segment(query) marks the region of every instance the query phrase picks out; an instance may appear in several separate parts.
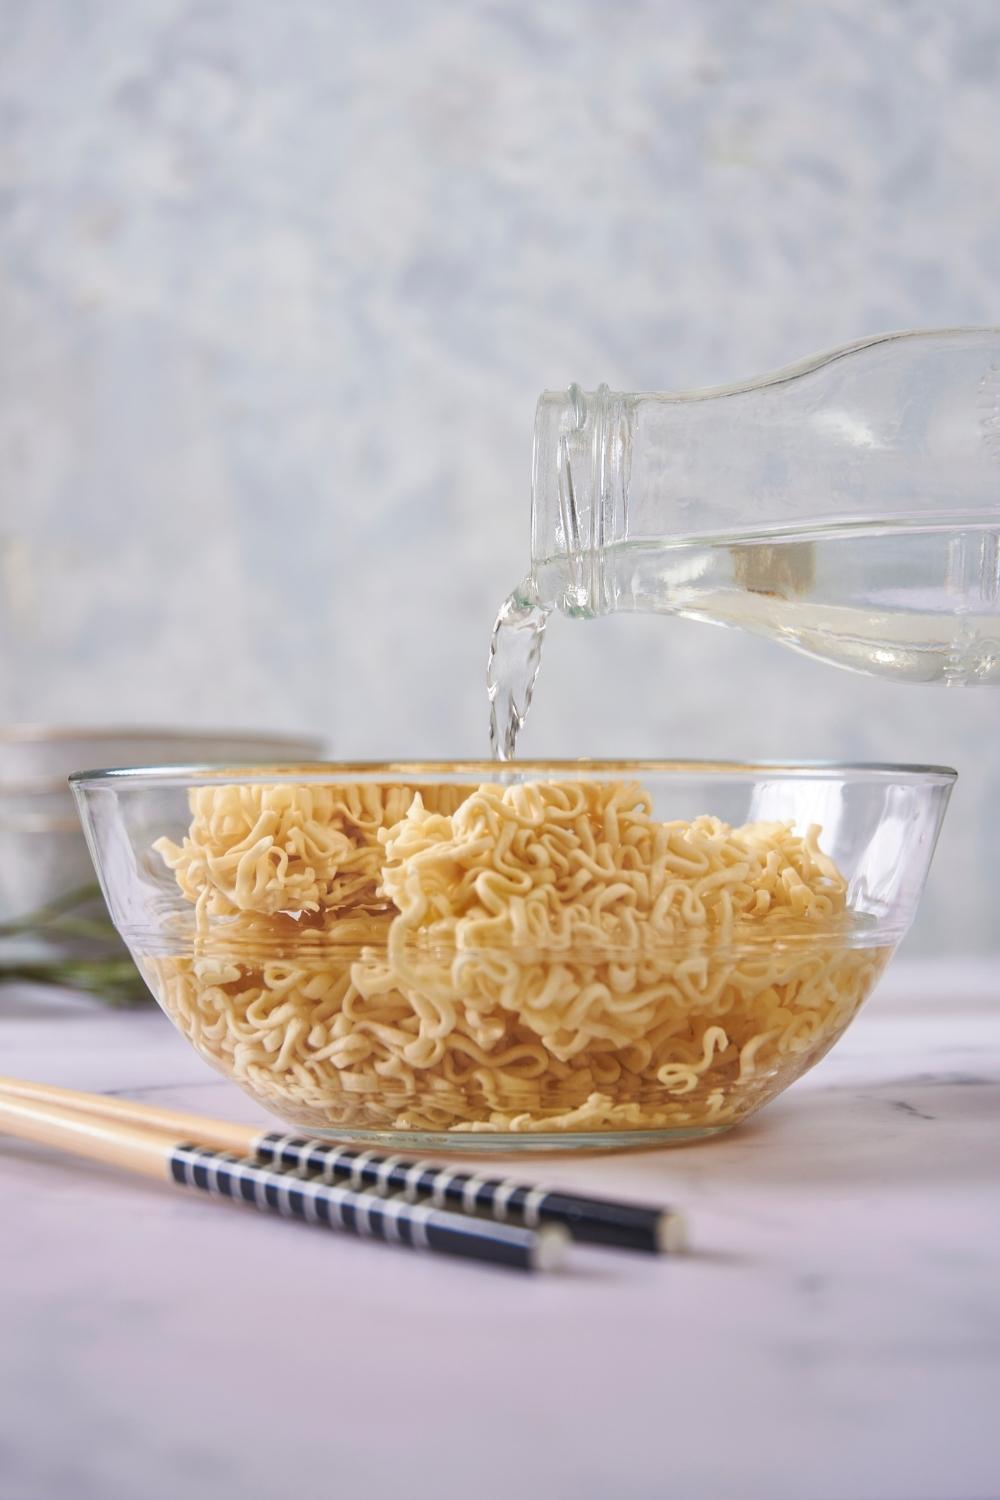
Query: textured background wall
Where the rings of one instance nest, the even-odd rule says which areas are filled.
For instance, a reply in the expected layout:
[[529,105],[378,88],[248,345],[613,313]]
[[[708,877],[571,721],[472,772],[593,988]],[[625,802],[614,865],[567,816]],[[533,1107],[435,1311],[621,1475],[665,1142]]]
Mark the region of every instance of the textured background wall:
[[[660,0],[536,5],[530,0],[355,4],[319,0],[0,0],[0,702],[6,720],[149,721],[323,729],[341,755],[482,753],[485,743],[484,655],[494,606],[522,574],[527,555],[530,422],[537,391],[573,380],[636,389],[702,384],[753,373],[872,330],[1000,320],[1000,9],[994,4]],[[1000,693],[893,687],[814,664],[761,641],[686,623],[631,618],[553,627],[525,753],[818,755],[947,760],[963,772],[915,949],[991,946],[1000,876]]]

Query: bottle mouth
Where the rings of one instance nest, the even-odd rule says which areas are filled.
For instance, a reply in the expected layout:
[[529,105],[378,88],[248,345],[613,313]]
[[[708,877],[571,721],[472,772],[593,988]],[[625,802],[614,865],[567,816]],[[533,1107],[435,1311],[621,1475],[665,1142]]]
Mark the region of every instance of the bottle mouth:
[[532,476],[532,564],[541,603],[574,614],[598,614],[611,606],[605,566],[605,548],[627,536],[627,468],[629,431],[625,399],[604,385],[589,393],[574,384],[565,392],[545,391],[539,399],[535,416]]

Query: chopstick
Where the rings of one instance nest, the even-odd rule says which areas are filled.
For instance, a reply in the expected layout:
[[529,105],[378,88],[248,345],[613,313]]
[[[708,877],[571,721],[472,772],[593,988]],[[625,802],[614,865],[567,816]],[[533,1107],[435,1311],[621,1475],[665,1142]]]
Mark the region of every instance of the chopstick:
[[446,1210],[432,1204],[411,1202],[399,1195],[388,1197],[332,1183],[303,1171],[289,1172],[225,1151],[170,1137],[162,1131],[128,1124],[0,1091],[0,1130],[22,1139],[56,1147],[148,1176],[250,1204],[259,1209],[369,1238],[526,1271],[549,1270],[561,1263],[569,1235],[558,1226],[531,1227],[498,1223]]
[[213,1118],[136,1102],[129,1099],[62,1088],[51,1084],[0,1076],[0,1094],[71,1110],[78,1114],[136,1125],[192,1140],[217,1149],[250,1155],[257,1133],[253,1128]]
[[51,1085],[0,1077],[0,1094],[71,1107],[82,1113],[160,1129],[224,1151],[232,1151],[272,1167],[318,1173],[326,1182],[346,1181],[353,1189],[372,1188],[381,1194],[398,1193],[411,1203],[428,1197],[434,1204],[534,1228],[547,1224],[562,1226],[579,1242],[648,1253],[675,1253],[685,1246],[684,1217],[675,1209],[586,1196],[445,1167],[435,1163],[328,1144],[321,1140],[273,1132],[260,1133],[251,1127],[109,1097],[61,1089]]

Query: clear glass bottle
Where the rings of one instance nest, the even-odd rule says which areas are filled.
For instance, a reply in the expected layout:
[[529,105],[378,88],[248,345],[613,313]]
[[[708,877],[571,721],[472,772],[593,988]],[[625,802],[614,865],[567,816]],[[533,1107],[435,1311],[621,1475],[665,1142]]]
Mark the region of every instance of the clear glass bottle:
[[554,609],[577,616],[624,610],[674,613],[762,633],[808,654],[856,670],[913,682],[1000,683],[1000,328],[905,332],[867,339],[740,385],[678,394],[621,394],[607,389],[543,393],[536,412],[533,469],[531,574],[510,602],[542,618]]

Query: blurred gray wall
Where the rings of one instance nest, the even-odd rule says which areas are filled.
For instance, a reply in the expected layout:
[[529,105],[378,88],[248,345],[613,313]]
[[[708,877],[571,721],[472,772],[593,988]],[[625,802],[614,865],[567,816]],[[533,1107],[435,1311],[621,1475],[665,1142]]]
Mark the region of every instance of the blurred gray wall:
[[[0,0],[0,701],[3,719],[320,728],[342,756],[481,754],[487,742],[483,668],[493,610],[527,562],[530,427],[538,390],[571,382],[654,390],[742,377],[873,330],[1000,321],[1000,8],[995,4],[663,0],[533,4],[533,0],[352,4],[321,0]],[[963,773],[913,952],[1000,946],[995,916],[1000,875],[1000,692],[897,687],[852,676],[731,632],[655,618],[554,625],[524,752],[899,758],[951,762]]]

